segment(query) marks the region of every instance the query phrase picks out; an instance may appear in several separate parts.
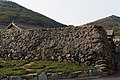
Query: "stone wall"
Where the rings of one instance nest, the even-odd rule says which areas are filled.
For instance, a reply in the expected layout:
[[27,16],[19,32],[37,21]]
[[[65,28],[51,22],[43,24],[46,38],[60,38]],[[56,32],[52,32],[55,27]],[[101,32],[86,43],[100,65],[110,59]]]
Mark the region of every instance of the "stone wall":
[[112,52],[109,44],[106,37],[107,37],[106,34],[105,30],[101,27],[100,26],[88,25],[90,26],[78,27],[59,28],[54,29],[56,28],[49,29],[47,28],[36,29],[18,30],[7,29],[1,30],[0,31],[0,59],[7,59],[24,60],[22,59],[29,60],[43,60],[60,61],[58,62],[66,61],[74,63],[76,63],[84,65],[90,65],[94,66],[99,69],[106,70],[108,69],[111,70],[115,69],[115,61],[114,56]]

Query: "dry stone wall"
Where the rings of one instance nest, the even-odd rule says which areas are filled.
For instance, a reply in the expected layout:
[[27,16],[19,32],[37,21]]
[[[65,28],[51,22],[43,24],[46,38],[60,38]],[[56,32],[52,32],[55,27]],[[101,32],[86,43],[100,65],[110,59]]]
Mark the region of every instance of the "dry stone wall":
[[0,31],[0,59],[5,59],[9,60],[10,59],[21,60],[25,59],[26,60],[43,60],[60,61],[58,62],[66,61],[83,65],[90,65],[94,66],[99,69],[106,70],[108,69],[111,70],[115,69],[115,59],[110,47],[109,43],[108,43],[106,34],[105,30],[101,27],[100,26],[88,25],[89,26],[77,27],[59,28],[54,28],[50,29],[46,28],[36,29],[18,30],[7,29],[1,30]]

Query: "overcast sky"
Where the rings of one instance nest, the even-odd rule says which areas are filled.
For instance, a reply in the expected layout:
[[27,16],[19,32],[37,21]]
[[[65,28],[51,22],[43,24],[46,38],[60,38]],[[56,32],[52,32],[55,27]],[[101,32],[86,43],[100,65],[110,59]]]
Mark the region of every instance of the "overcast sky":
[[98,19],[106,17],[111,15],[115,15],[120,16],[120,0],[10,0],[17,3],[27,8],[44,15],[53,19],[64,24],[71,25],[79,25],[87,23]]

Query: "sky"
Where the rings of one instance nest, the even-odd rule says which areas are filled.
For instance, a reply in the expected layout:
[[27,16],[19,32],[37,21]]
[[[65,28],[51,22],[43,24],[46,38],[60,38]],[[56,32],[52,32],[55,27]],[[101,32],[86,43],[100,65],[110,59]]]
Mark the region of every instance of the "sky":
[[115,15],[120,16],[120,0],[10,0],[17,3],[27,8],[44,15],[61,23],[69,25],[76,25],[76,26],[88,23],[108,16]]

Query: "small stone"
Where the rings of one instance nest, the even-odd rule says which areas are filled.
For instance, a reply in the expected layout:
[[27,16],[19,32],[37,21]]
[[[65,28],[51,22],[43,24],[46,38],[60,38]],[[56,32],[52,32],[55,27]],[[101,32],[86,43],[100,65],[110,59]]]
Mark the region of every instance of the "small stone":
[[85,60],[84,58],[81,58],[81,59],[82,64]]

